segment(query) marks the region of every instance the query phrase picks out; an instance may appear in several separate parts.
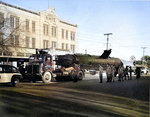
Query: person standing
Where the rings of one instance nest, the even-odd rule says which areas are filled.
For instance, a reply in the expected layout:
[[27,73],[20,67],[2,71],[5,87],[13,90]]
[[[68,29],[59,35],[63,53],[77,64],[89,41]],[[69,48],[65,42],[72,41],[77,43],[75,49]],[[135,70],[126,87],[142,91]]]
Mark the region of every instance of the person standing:
[[129,70],[130,76],[130,80],[132,80],[132,70],[131,65]]
[[124,72],[124,66],[122,64],[121,71],[121,75],[122,73],[121,77],[122,75],[121,79],[123,82]]
[[116,70],[114,65],[111,65],[112,78],[112,82],[116,81],[114,79],[115,72]]
[[99,73],[100,83],[103,83],[103,66],[102,68],[101,64],[99,64]]
[[120,73],[121,66],[119,66],[118,71],[118,81],[122,81],[119,79],[121,78]]
[[129,81],[128,69],[128,66],[126,66],[126,68],[124,70],[124,76],[126,81],[126,78],[127,76]]
[[110,82],[111,74],[111,68],[109,64],[107,62],[106,72],[107,78],[107,82]]
[[141,74],[141,70],[138,66],[136,69],[136,79],[139,79]]
[[123,68],[124,70],[123,66],[120,65],[118,71],[118,81],[123,81]]

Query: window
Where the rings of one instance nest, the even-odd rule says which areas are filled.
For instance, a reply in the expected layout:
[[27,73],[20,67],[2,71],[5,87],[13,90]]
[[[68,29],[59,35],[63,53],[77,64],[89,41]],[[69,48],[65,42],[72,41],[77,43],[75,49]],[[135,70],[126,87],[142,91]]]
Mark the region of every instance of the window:
[[43,48],[48,48],[48,45],[49,41],[45,40],[43,42]]
[[4,73],[12,73],[12,67],[6,66],[4,68]]
[[17,17],[15,17],[11,15],[10,18],[10,24],[11,28],[19,28],[19,18]]
[[12,16],[10,16],[10,24],[11,28],[14,28],[14,17]]
[[62,39],[64,39],[64,29],[62,29]]
[[12,67],[12,73],[18,73],[18,70],[14,67]]
[[64,49],[64,43],[62,43],[62,49]]
[[52,36],[55,37],[56,37],[56,27],[52,26]]
[[56,42],[52,41],[52,48],[56,48]]
[[11,35],[11,45],[16,46],[20,45],[19,44],[19,36]]
[[4,14],[0,12],[0,27],[4,25]]
[[68,50],[68,44],[66,44],[66,50]]
[[4,34],[0,33],[0,45],[4,46],[3,45],[3,35]]
[[75,32],[71,32],[71,40],[75,40]]
[[66,39],[68,39],[68,30],[66,30]]
[[15,21],[15,28],[19,28],[19,18],[16,18]]
[[32,33],[35,33],[35,21],[32,21]]
[[35,48],[35,38],[32,38],[32,48]]
[[44,28],[43,31],[44,35],[48,35],[48,25],[44,24]]
[[75,52],[75,45],[71,45],[71,50],[74,54]]
[[26,47],[29,48],[29,37],[26,37]]
[[4,73],[18,73],[18,71],[15,67],[11,66],[4,66],[3,69]]
[[26,19],[26,31],[30,32],[29,31],[29,20]]

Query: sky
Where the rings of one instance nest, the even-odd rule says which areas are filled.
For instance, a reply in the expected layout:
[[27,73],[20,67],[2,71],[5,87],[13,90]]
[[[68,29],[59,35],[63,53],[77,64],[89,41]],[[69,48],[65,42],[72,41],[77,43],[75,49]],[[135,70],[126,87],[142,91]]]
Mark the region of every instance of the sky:
[[[108,49],[112,49],[112,54],[111,52],[110,57],[115,57],[123,59],[129,61],[131,56],[135,56],[136,60],[141,60],[144,51],[144,55],[150,55],[150,0],[20,0],[1,0],[1,1],[23,8],[36,12],[40,12],[48,9],[48,7],[55,7],[55,12],[59,19],[78,25],[76,36],[76,40],[78,41],[78,46],[77,53],[85,53],[85,50],[87,50],[87,53],[93,55],[101,55],[106,48],[107,36],[103,34],[112,33],[110,36],[109,34]],[[143,49],[143,47],[146,47],[146,49]]]

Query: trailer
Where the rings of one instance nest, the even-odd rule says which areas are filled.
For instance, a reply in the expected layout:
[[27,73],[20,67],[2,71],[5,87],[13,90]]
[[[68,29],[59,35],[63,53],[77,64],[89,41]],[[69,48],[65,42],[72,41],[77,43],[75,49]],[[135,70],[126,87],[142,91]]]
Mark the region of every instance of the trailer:
[[55,56],[55,60],[53,60],[53,56],[47,52],[50,50],[46,49],[42,49],[40,50],[36,50],[36,54],[32,54],[29,58],[29,62],[27,66],[25,68],[25,72],[23,72],[24,81],[25,80],[29,80],[34,82],[39,80],[45,82],[43,83],[47,83],[51,82],[52,78],[54,78],[57,80],[55,81],[68,80],[72,80],[76,81],[78,80],[82,80],[85,75],[84,76],[84,72],[80,67],[80,65],[78,60],[76,56],[74,55],[67,54],[65,55],[59,55]]

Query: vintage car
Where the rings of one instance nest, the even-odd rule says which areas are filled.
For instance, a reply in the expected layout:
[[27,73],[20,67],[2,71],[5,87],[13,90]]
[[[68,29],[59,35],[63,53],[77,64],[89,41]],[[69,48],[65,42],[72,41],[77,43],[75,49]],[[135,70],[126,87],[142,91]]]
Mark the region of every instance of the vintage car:
[[20,73],[16,67],[9,65],[0,65],[0,83],[8,83],[12,85],[14,88],[14,86],[18,86],[19,85],[19,81],[23,79],[22,75]]

